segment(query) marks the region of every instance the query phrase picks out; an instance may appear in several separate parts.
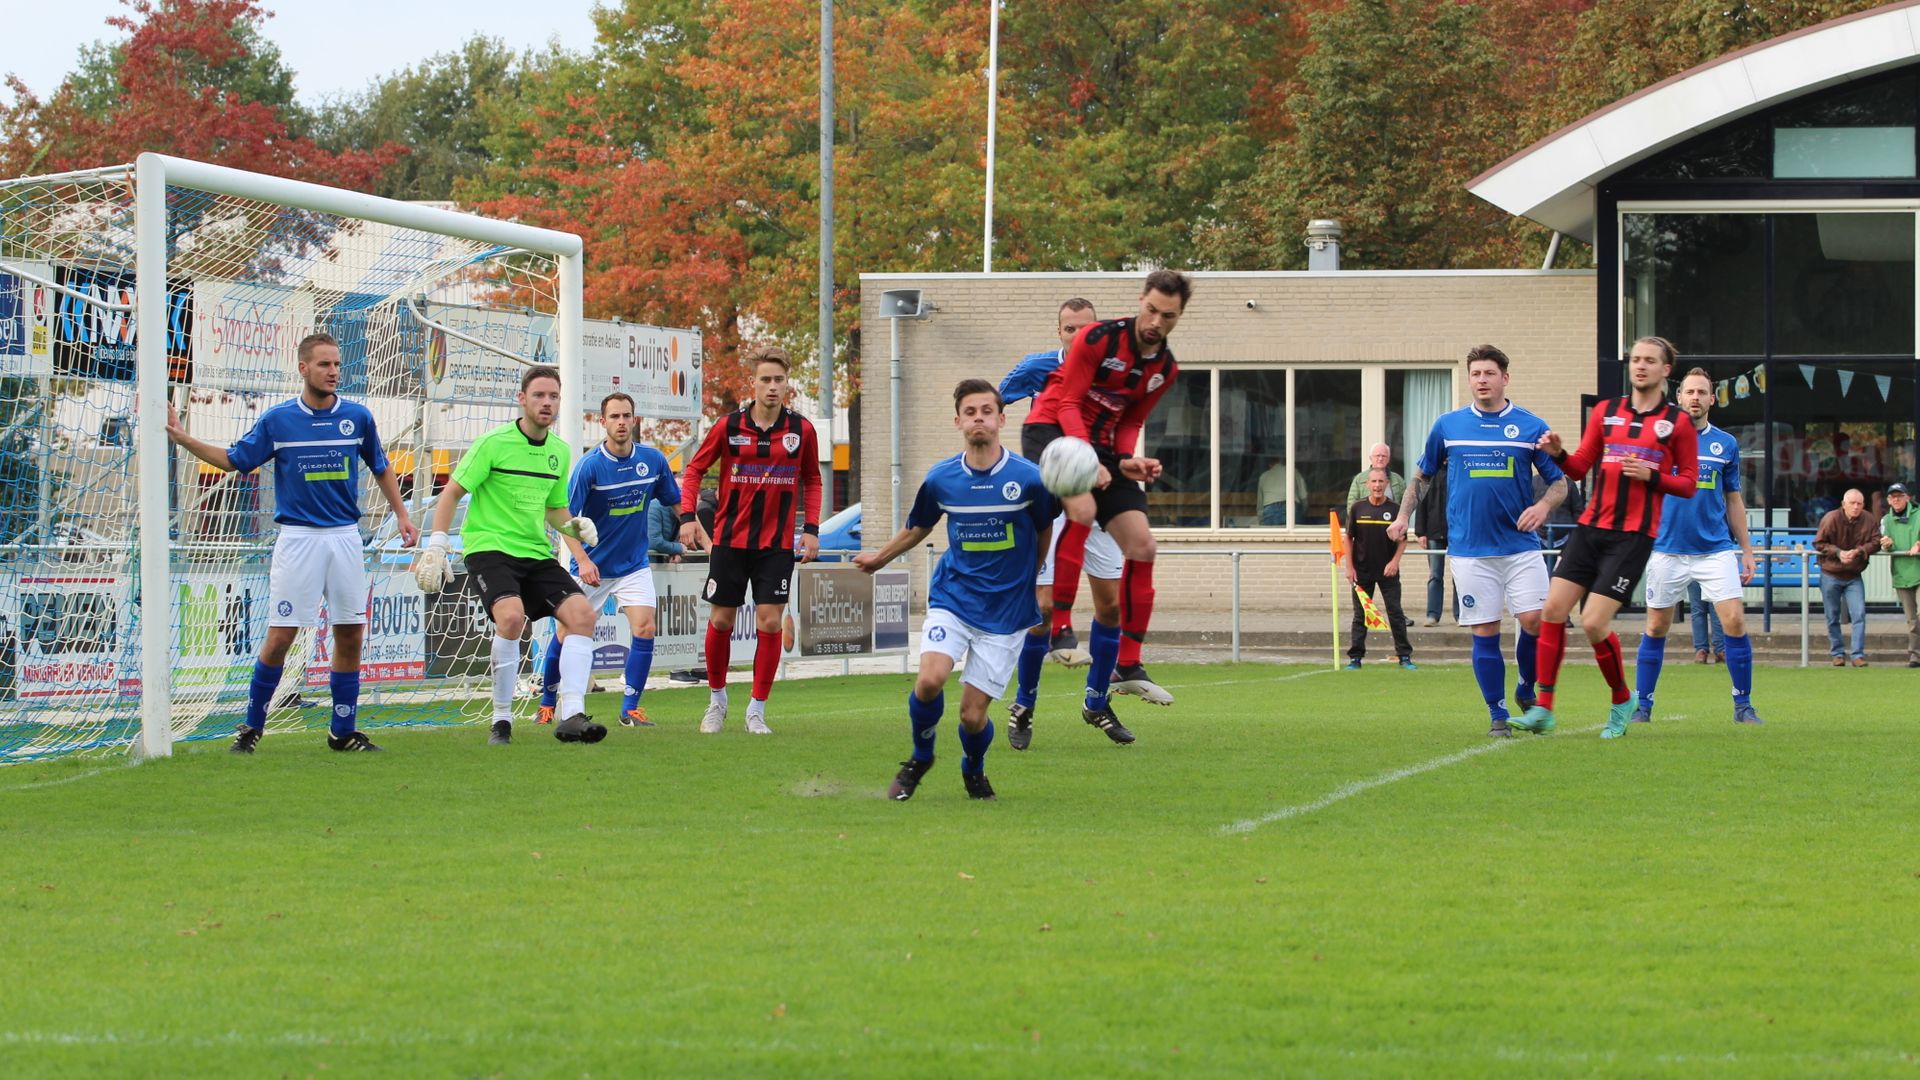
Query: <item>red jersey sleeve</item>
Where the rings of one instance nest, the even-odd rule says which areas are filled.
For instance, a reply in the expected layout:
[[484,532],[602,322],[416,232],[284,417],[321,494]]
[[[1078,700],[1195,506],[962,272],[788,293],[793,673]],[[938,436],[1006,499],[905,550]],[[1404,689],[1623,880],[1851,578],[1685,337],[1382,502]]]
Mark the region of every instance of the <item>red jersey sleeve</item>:
[[1604,428],[1603,417],[1608,404],[1604,401],[1594,407],[1588,418],[1579,446],[1572,452],[1567,454],[1558,464],[1571,480],[1580,481],[1604,456]]
[[1690,419],[1683,415],[1676,425],[1669,444],[1673,466],[1671,470],[1663,470],[1656,478],[1657,487],[1664,494],[1691,499],[1697,491],[1698,463],[1697,451],[1698,433]]
[[819,526],[823,489],[822,474],[820,468],[816,430],[811,423],[803,421],[802,434],[800,477],[801,481],[803,514],[800,525]]
[[1089,441],[1089,432],[1081,405],[1090,390],[1101,359],[1100,351],[1087,343],[1088,330],[1101,324],[1093,323],[1079,332],[1065,354],[1057,373],[1059,385],[1050,388],[1060,402],[1055,421],[1066,435]]
[[1172,385],[1177,373],[1177,367],[1170,365],[1163,383],[1131,404],[1124,413],[1115,432],[1115,448],[1119,456],[1124,458],[1133,456],[1145,422],[1159,400]]
[[683,518],[691,520],[697,509],[702,477],[722,456],[725,446],[725,433],[727,426],[724,418],[712,426],[684,470],[681,483],[681,501],[680,512]]

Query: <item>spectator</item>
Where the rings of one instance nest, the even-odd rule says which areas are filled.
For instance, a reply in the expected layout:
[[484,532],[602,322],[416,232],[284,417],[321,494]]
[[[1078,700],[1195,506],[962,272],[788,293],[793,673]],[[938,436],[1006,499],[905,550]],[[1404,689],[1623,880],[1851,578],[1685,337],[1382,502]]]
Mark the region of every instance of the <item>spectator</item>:
[[1888,511],[1881,523],[1881,549],[1892,552],[1891,579],[1905,616],[1907,635],[1907,668],[1920,668],[1920,512],[1912,507],[1910,494],[1903,483],[1895,483],[1887,489]]
[[1721,663],[1725,660],[1724,632],[1714,605],[1704,603],[1700,583],[1696,580],[1689,584],[1687,595],[1691,620],[1692,640],[1696,647],[1696,664]]
[[[1287,526],[1287,485],[1288,471],[1283,457],[1259,476],[1256,486],[1256,498],[1259,509],[1259,523],[1263,526]],[[1296,468],[1292,473],[1297,498],[1304,499],[1308,490],[1303,476]],[[1294,524],[1305,524],[1304,515],[1296,509]]]
[[1367,466],[1354,476],[1350,483],[1346,501],[1350,507],[1368,498],[1368,476],[1372,469],[1386,470],[1389,479],[1388,500],[1397,505],[1402,501],[1406,485],[1403,476],[1390,470],[1391,449],[1386,443],[1377,443],[1370,449]]
[[655,499],[648,504],[649,526],[649,554],[663,561],[679,562],[686,546],[676,539],[678,528],[677,514],[672,507]]
[[1345,573],[1358,592],[1354,597],[1348,670],[1359,670],[1365,653],[1366,625],[1360,595],[1372,596],[1377,587],[1386,608],[1385,616],[1393,637],[1400,667],[1411,670],[1415,668],[1401,604],[1400,567],[1407,540],[1405,533],[1397,542],[1388,537],[1387,529],[1399,518],[1400,506],[1387,498],[1388,471],[1380,466],[1369,471],[1367,499],[1351,505],[1347,526],[1348,546]]
[[[1439,625],[1446,594],[1445,559],[1444,551],[1447,546],[1446,478],[1447,472],[1443,470],[1427,484],[1415,509],[1413,528],[1419,543],[1430,551],[1443,552],[1427,558],[1428,582],[1427,586],[1426,625],[1430,627]],[[1452,609],[1453,617],[1457,625],[1459,616],[1459,600],[1456,588]]]
[[1857,488],[1846,491],[1839,509],[1828,512],[1820,521],[1814,544],[1820,569],[1823,606],[1827,619],[1832,666],[1846,666],[1849,650],[1842,636],[1842,626],[1851,622],[1851,654],[1853,667],[1865,667],[1865,589],[1861,577],[1871,553],[1880,550],[1879,522],[1865,514],[1866,498]]

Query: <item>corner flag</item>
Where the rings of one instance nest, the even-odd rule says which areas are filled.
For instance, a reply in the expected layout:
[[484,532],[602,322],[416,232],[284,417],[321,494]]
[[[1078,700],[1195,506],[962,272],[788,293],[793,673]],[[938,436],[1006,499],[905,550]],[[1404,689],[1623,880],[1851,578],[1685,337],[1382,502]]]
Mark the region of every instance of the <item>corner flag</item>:
[[1330,546],[1331,560],[1330,569],[1331,579],[1330,600],[1331,604],[1332,656],[1335,668],[1340,668],[1339,611],[1339,592],[1340,568],[1346,557],[1345,537],[1337,510],[1330,512]]
[[1353,590],[1361,606],[1363,614],[1363,625],[1370,630],[1389,630],[1389,625],[1368,594],[1364,592],[1356,585]]

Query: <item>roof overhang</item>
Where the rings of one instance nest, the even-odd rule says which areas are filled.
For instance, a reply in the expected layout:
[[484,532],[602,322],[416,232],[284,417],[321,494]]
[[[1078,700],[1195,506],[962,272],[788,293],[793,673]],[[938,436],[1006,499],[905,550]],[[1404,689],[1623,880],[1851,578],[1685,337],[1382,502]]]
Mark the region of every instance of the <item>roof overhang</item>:
[[1624,168],[1725,123],[1818,90],[1920,60],[1920,0],[1903,0],[1784,35],[1702,64],[1620,100],[1543,139],[1472,180],[1467,190],[1498,207],[1584,241],[1593,241],[1596,186]]

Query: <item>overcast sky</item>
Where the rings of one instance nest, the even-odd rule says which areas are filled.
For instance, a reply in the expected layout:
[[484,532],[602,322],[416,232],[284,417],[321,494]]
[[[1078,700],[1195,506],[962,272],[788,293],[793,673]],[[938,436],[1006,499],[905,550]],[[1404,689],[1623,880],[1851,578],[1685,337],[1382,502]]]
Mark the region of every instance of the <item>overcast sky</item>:
[[[591,0],[295,0],[265,0],[263,6],[276,14],[265,23],[265,35],[279,46],[286,64],[295,74],[297,95],[302,102],[315,103],[325,97],[360,91],[375,79],[437,53],[450,51],[477,32],[500,38],[517,50],[557,38],[563,46],[580,52],[592,44]],[[121,38],[124,34],[104,21],[127,10],[118,0],[61,0],[46,3],[0,0],[0,73],[16,74],[36,93],[45,97],[74,69],[81,47],[96,40]]]

